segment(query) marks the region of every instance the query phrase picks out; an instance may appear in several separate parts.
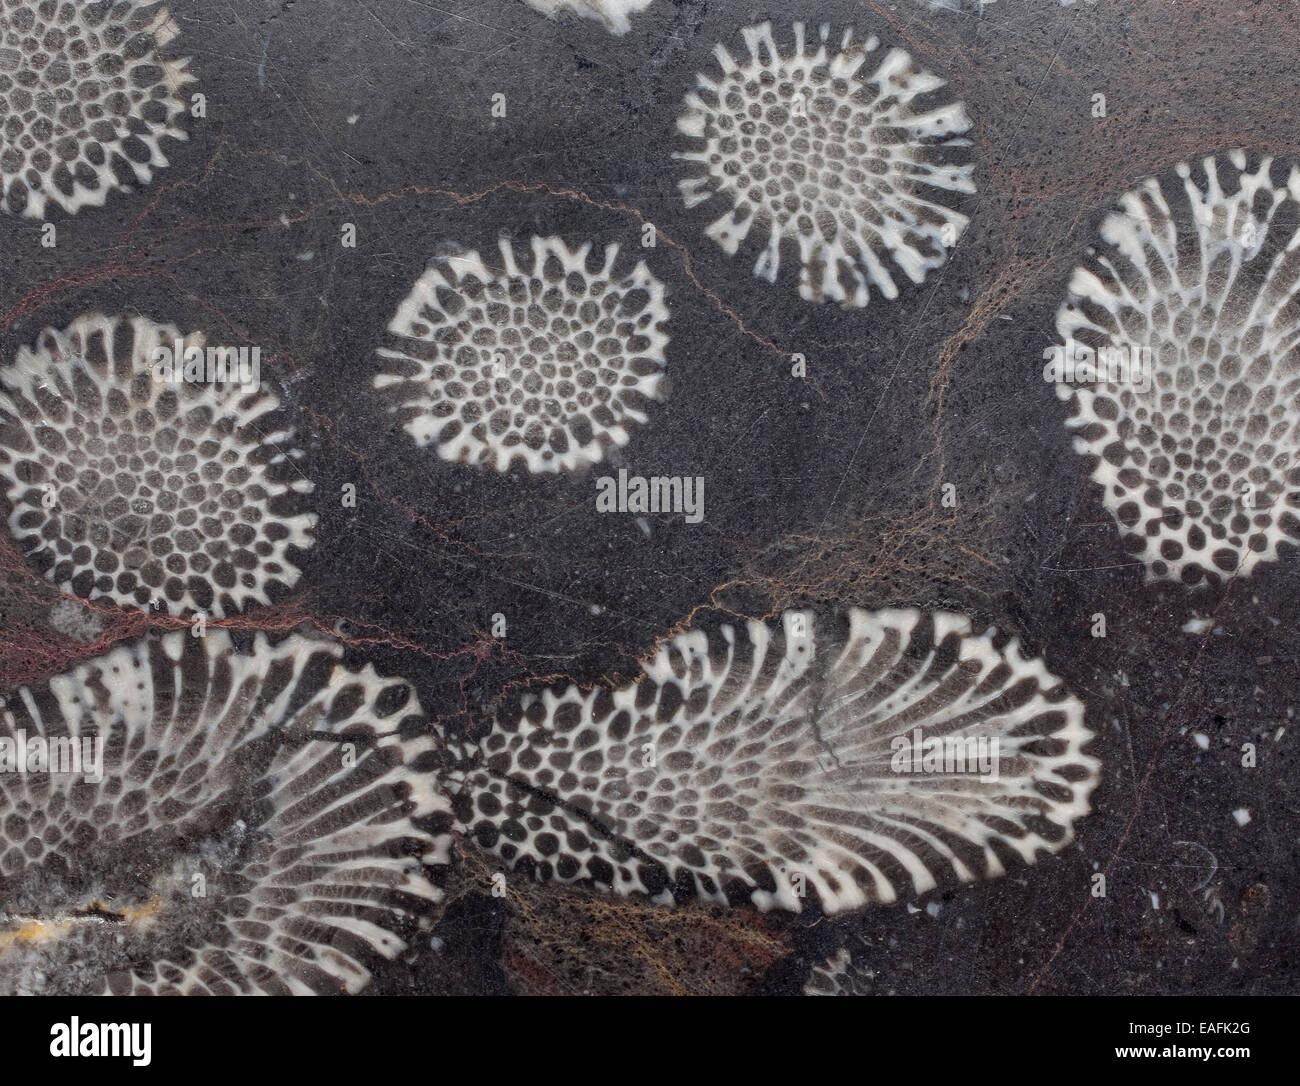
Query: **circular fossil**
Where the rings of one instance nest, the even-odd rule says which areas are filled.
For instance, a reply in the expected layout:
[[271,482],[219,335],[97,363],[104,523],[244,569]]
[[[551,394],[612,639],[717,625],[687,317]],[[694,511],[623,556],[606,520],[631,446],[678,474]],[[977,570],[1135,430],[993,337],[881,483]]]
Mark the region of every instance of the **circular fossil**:
[[890,300],[899,294],[894,268],[916,284],[941,265],[969,221],[964,214],[934,198],[943,193],[973,194],[972,166],[953,163],[952,149],[967,147],[968,118],[962,103],[932,104],[926,97],[946,87],[943,80],[915,66],[907,52],[891,48],[867,75],[862,69],[880,42],[873,36],[859,46],[845,30],[836,54],[829,52],[830,26],[821,25],[812,49],[807,48],[804,23],[794,23],[794,52],[782,52],[768,22],[742,31],[750,58],[739,63],[722,44],[714,50],[723,73],[716,79],[699,74],[697,92],[688,93],[677,126],[695,148],[674,154],[699,173],[679,183],[688,208],[717,197],[732,207],[708,227],[707,234],[732,256],[757,223],[769,234],[755,267],[755,275],[776,282],[783,240],[796,241],[802,263],[800,294],[806,301],[838,301],[846,307],[867,306],[872,288]]
[[902,886],[922,894],[945,876],[964,881],[1001,874],[1010,856],[1028,863],[1067,844],[1099,778],[1099,761],[1081,750],[1091,739],[1082,706],[1037,659],[1025,658],[1014,640],[999,648],[991,631],[975,637],[965,617],[904,610],[871,612],[854,609],[834,631],[817,631],[812,612],[787,612],[777,630],[762,623],[678,634],[658,650],[635,682],[614,688],[549,690],[501,716],[483,739],[452,744],[459,763],[447,776],[458,820],[476,843],[532,876],[648,895],[666,904],[689,896],[796,911],[813,895],[827,913],[896,901]]
[[177,27],[158,3],[133,0],[1,0],[0,5],[0,208],[42,219],[51,201],[69,213],[104,204],[110,191],[123,187],[128,179],[145,185],[156,170],[169,164],[161,148],[162,138],[187,139],[178,121],[185,109],[180,89],[194,78],[185,70],[189,59],[169,60],[159,53],[177,35]]
[[[301,574],[289,558],[289,548],[309,549],[316,516],[294,510],[294,495],[311,492],[314,484],[300,477],[283,483],[278,478],[299,454],[282,448],[292,432],[266,432],[263,419],[280,401],[260,384],[159,380],[154,353],[182,341],[176,329],[139,317],[128,319],[91,315],[79,318],[65,330],[45,329],[34,349],[22,348],[15,363],[0,370],[0,471],[11,506],[9,526],[22,547],[52,583],[83,598],[108,598],[121,604],[228,615],[251,603],[270,603],[270,585],[293,586]],[[202,350],[203,337],[191,335],[182,342]]]
[[401,305],[388,330],[398,338],[396,348],[380,348],[385,369],[374,377],[375,388],[389,390],[390,402],[418,444],[435,443],[442,459],[492,465],[504,473],[518,459],[532,472],[573,471],[600,461],[609,447],[627,444],[632,426],[648,421],[649,402],[663,398],[667,318],[663,286],[640,261],[629,273],[617,271],[618,245],[607,246],[602,264],[593,271],[586,265],[591,243],[572,251],[561,238],[532,238],[532,269],[521,270],[509,241],[501,241],[502,269],[489,269],[476,251],[458,251],[435,261]]
[[425,763],[433,749],[413,690],[404,682],[342,667],[340,646],[293,635],[275,645],[259,634],[243,647],[218,628],[200,638],[183,631],[124,645],[39,687],[17,690],[0,715],[0,994],[326,993],[358,990],[369,981],[371,959],[395,957],[443,897],[437,882],[448,861],[450,815]]
[[1096,459],[1091,471],[1130,551],[1144,561],[1149,579],[1179,579],[1186,583],[1251,573],[1258,563],[1278,558],[1280,545],[1300,546],[1300,229],[1300,167],[1238,152],[1178,165],[1165,177],[1148,179],[1124,197],[1100,226],[1101,243],[1073,273],[1056,325],[1062,341],[1045,375],[1055,378],[1058,395],[1072,404],[1075,449]]

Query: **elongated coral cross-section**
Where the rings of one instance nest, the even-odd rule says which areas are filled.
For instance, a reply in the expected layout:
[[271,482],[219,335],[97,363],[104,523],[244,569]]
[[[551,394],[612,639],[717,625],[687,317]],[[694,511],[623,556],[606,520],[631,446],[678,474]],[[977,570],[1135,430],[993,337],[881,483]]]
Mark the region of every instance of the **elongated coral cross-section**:
[[69,213],[104,204],[109,193],[127,182],[149,183],[155,170],[169,165],[160,145],[163,138],[187,139],[179,121],[185,109],[181,89],[194,78],[186,71],[188,59],[168,59],[160,53],[179,32],[165,9],[154,2],[131,0],[4,0],[0,10],[0,208],[35,218],[44,217],[51,202]]
[[630,29],[629,15],[644,11],[654,0],[526,0],[529,6],[551,17],[563,11],[571,12],[582,17],[601,22],[611,33],[622,36]]
[[1083,724],[1083,707],[1037,659],[1025,658],[1014,640],[999,649],[992,631],[975,637],[966,618],[939,613],[855,610],[833,630],[815,630],[812,612],[787,612],[778,629],[759,623],[676,635],[654,655],[637,682],[611,689],[547,691],[499,719],[485,739],[459,747],[462,765],[449,776],[458,817],[477,844],[536,877],[649,895],[666,904],[689,896],[798,911],[812,895],[831,913],[930,890],[944,877],[964,881],[1000,874],[1012,855],[1027,863],[1070,842],[1075,821],[1087,813],[1100,764],[1082,749],[1092,736]]
[[1057,329],[1066,346],[1056,391],[1076,410],[1070,422],[1077,452],[1095,457],[1092,474],[1122,531],[1125,547],[1145,562],[1148,578],[1180,579],[1187,583],[1252,572],[1259,563],[1278,558],[1280,545],[1300,546],[1300,202],[1300,167],[1237,152],[1177,166],[1168,177],[1143,181],[1101,225],[1101,244],[1069,280],[1069,296],[1057,315]]
[[808,301],[837,301],[848,307],[867,306],[872,288],[889,300],[899,295],[896,270],[915,284],[942,265],[969,221],[964,214],[935,197],[975,192],[971,165],[952,162],[952,150],[970,145],[961,135],[971,126],[962,103],[935,104],[923,97],[943,89],[945,81],[915,66],[906,52],[893,48],[864,76],[863,66],[880,45],[875,36],[858,46],[846,30],[834,55],[828,50],[830,27],[823,24],[809,49],[803,23],[794,24],[794,52],[782,52],[768,22],[742,31],[750,58],[739,63],[722,44],[714,49],[723,73],[716,79],[698,75],[699,91],[688,94],[677,127],[696,147],[674,155],[701,172],[679,183],[688,208],[714,198],[732,205],[706,232],[731,256],[757,225],[767,232],[767,243],[755,265],[755,275],[776,282],[784,240],[797,243],[802,265],[799,294]]
[[510,242],[501,241],[502,269],[489,269],[476,251],[462,252],[437,260],[417,283],[388,327],[398,345],[378,350],[386,368],[373,379],[418,445],[435,444],[442,459],[492,466],[504,473],[518,459],[531,472],[573,471],[602,460],[609,447],[626,445],[633,426],[647,422],[650,401],[663,399],[667,310],[663,285],[641,261],[630,271],[618,271],[618,245],[607,246],[602,263],[589,269],[590,242],[574,251],[560,238],[532,238],[532,268],[521,270]]
[[372,961],[396,956],[409,934],[429,925],[442,894],[437,883],[449,857],[451,815],[424,763],[432,748],[414,692],[405,682],[342,667],[339,646],[295,635],[275,645],[259,634],[244,646],[212,628],[204,638],[178,632],[120,647],[37,688],[21,688],[0,713],[0,930],[0,993],[319,994],[358,990],[369,981]]
[[266,416],[280,405],[276,396],[259,384],[158,380],[155,350],[204,347],[204,338],[141,318],[109,318],[96,314],[79,318],[65,330],[45,329],[33,350],[22,348],[15,363],[0,371],[0,471],[11,506],[9,529],[49,580],[78,596],[179,613],[195,609],[218,617],[270,599],[271,585],[292,586],[300,577],[288,548],[309,549],[317,516],[297,510],[297,496],[314,488],[293,466],[300,452],[288,445],[292,432],[266,427]]

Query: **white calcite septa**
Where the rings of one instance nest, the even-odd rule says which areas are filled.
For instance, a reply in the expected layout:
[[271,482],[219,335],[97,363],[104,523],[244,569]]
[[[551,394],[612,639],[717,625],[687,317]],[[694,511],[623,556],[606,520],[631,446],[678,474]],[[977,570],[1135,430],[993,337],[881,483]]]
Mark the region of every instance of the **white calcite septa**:
[[569,12],[584,18],[600,22],[613,34],[620,35],[627,33],[631,26],[628,16],[646,10],[654,0],[524,0],[533,8],[551,17],[561,12]]
[[1028,863],[1067,844],[1099,778],[1099,761],[1082,750],[1091,738],[1081,705],[1037,659],[1025,657],[1014,640],[999,647],[992,631],[976,636],[965,617],[905,610],[871,612],[855,609],[840,623],[821,628],[812,612],[787,612],[775,627],[756,621],[710,634],[697,630],[672,636],[643,666],[644,674],[625,686],[549,690],[499,717],[485,738],[459,747],[460,766],[448,775],[458,817],[471,840],[534,877],[647,895],[665,904],[689,897],[797,911],[812,897],[829,913],[896,901],[899,895],[1000,874],[1011,856]]
[[442,459],[509,470],[517,460],[531,472],[575,471],[602,460],[609,448],[627,444],[633,428],[648,421],[650,402],[664,399],[668,311],[664,287],[642,261],[626,268],[614,244],[590,267],[591,242],[574,249],[557,237],[531,240],[531,264],[519,260],[510,241],[501,241],[501,265],[490,268],[477,252],[460,250],[434,261],[399,308],[388,329],[396,345],[379,349],[382,368],[373,380],[419,446],[434,444]]
[[775,283],[785,242],[794,242],[801,262],[800,295],[807,300],[863,308],[874,293],[891,300],[899,295],[900,279],[917,283],[943,264],[967,225],[968,217],[954,206],[954,197],[975,192],[971,165],[958,163],[951,152],[968,146],[969,119],[961,102],[943,101],[944,80],[916,66],[907,52],[894,48],[882,53],[877,37],[856,43],[850,30],[833,40],[828,24],[810,31],[802,22],[794,25],[792,47],[778,43],[769,22],[742,31],[748,57],[738,60],[721,44],[715,50],[721,73],[698,76],[698,89],[688,94],[676,125],[691,147],[676,154],[694,173],[679,185],[688,208],[713,200],[728,207],[707,229],[708,235],[731,256],[756,228],[767,238],[753,272]]
[[1168,175],[1143,181],[1101,222],[1099,246],[1073,273],[1056,322],[1061,348],[1055,386],[1075,412],[1069,423],[1077,452],[1094,457],[1091,472],[1129,550],[1145,563],[1148,579],[1203,580],[1251,573],[1259,564],[1278,558],[1280,546],[1300,544],[1300,167],[1238,151],[1176,166]]
[[46,218],[51,204],[69,213],[104,204],[110,192],[124,187],[124,177],[143,186],[168,162],[161,146],[164,138],[187,139],[180,121],[187,108],[183,88],[194,80],[187,70],[188,58],[172,59],[164,50],[178,33],[177,25],[155,1],[75,2],[68,0],[6,0],[0,7],[0,208],[36,219]]
[[866,969],[856,962],[847,947],[842,947],[822,961],[811,965],[801,993],[806,996],[825,996],[847,997],[871,995],[874,990],[873,976],[870,970]]
[[[277,397],[260,382],[208,381],[205,339],[141,317],[121,318],[93,314],[78,318],[66,330],[44,329],[34,348],[21,348],[14,363],[0,370],[0,477],[11,505],[9,528],[23,550],[55,585],[79,596],[164,612],[226,616],[253,604],[271,602],[270,586],[292,587],[301,575],[289,552],[311,548],[316,515],[297,509],[299,497],[315,488],[293,465],[300,454],[291,444],[292,432],[268,427],[266,416],[280,405]],[[160,379],[159,350],[175,352],[202,350],[204,381]],[[226,374],[254,373],[249,353],[245,368],[222,365]]]
[[450,859],[450,812],[426,763],[433,749],[413,690],[403,681],[343,667],[339,645],[294,635],[275,644],[260,634],[238,644],[223,630],[210,628],[202,638],[183,631],[123,645],[38,687],[25,687],[6,697],[0,728],[0,994],[144,994],[330,994],[365,987],[375,961],[393,957],[406,946],[406,934],[430,925],[443,894],[434,881]]

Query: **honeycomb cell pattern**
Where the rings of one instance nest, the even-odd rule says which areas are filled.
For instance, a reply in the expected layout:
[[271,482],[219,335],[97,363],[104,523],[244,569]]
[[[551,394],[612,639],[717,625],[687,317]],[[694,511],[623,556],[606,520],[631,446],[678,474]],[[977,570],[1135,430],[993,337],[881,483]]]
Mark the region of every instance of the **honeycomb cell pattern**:
[[[314,487],[296,468],[290,430],[269,431],[265,418],[279,402],[265,387],[210,383],[170,383],[154,377],[155,348],[175,345],[179,331],[143,318],[111,318],[96,314],[80,317],[65,330],[45,329],[34,349],[22,348],[15,363],[0,371],[0,472],[11,507],[9,526],[19,545],[49,580],[77,596],[172,613],[199,611],[216,618],[271,599],[270,586],[292,587],[301,575],[289,552],[311,547],[316,515],[298,510],[299,500]],[[184,344],[202,347],[203,337],[190,335]]]
[[[28,772],[0,771],[0,994],[326,994],[357,990],[369,983],[372,962],[399,954],[412,934],[433,924],[449,857],[451,814],[427,770],[432,747],[414,691],[405,681],[343,667],[339,645],[293,634],[276,644],[260,634],[238,644],[225,630],[211,627],[203,638],[180,631],[123,645],[40,686],[11,693],[0,716],[0,759],[23,742]],[[31,751],[39,741],[60,760],[33,765]],[[74,743],[83,752],[80,764],[70,759]],[[100,741],[100,758],[85,756]]]
[[962,136],[971,125],[961,102],[935,103],[945,81],[915,66],[906,51],[890,48],[869,75],[860,75],[869,57],[881,47],[876,36],[855,45],[851,29],[843,32],[836,54],[829,53],[830,26],[821,25],[809,49],[803,23],[794,24],[794,52],[783,53],[768,22],[742,31],[749,58],[740,64],[721,43],[714,50],[722,71],[717,79],[699,73],[697,91],[688,93],[676,126],[693,148],[673,154],[696,173],[679,183],[688,208],[716,199],[731,205],[705,232],[732,256],[757,224],[768,234],[754,274],[775,283],[784,241],[796,242],[801,260],[800,296],[810,302],[837,302],[846,308],[867,306],[873,288],[889,300],[899,295],[896,271],[917,285],[943,263],[968,223],[967,215],[935,197],[974,193],[973,166],[955,161],[971,143]]
[[[775,628],[759,622],[676,634],[643,666],[645,674],[625,686],[547,690],[499,716],[486,736],[455,741],[447,780],[458,822],[473,842],[536,879],[578,883],[669,904],[694,896],[713,901],[800,912],[807,898],[829,913],[896,901],[900,892],[925,893],[944,879],[965,882],[1001,874],[1012,857],[1028,863],[1069,843],[1099,778],[1099,761],[1081,750],[1093,736],[1083,723],[1083,705],[1036,659],[1024,657],[1014,639],[999,648],[992,630],[976,637],[964,616],[908,610],[871,612],[856,609],[824,631],[816,628],[813,612],[787,611]],[[964,763],[900,763],[898,741],[912,742],[918,728],[926,739],[998,741],[993,773],[976,773]]]
[[160,145],[163,138],[187,139],[178,121],[185,110],[181,89],[194,78],[186,70],[188,59],[168,59],[160,54],[179,31],[164,7],[134,0],[39,0],[0,0],[0,208],[34,218],[45,218],[50,202],[72,215],[84,207],[104,205],[109,193],[132,182],[148,184],[155,170],[169,165]]
[[528,5],[550,17],[562,12],[570,12],[584,18],[601,22],[611,33],[620,36],[627,33],[631,26],[628,16],[647,9],[654,0],[525,0]]
[[1148,580],[1171,579],[1193,584],[1244,574],[1300,543],[1300,325],[1300,168],[1238,150],[1176,167],[1128,192],[1100,227],[1101,242],[1072,276],[1056,322],[1067,360],[1112,354],[1147,361],[1140,380],[1118,367],[1062,374],[1056,385],[1059,396],[1072,403],[1075,450],[1096,459],[1091,473],[1121,531],[1125,548],[1145,563]]
[[650,402],[664,398],[668,313],[664,287],[641,261],[630,272],[618,270],[619,246],[610,244],[596,269],[588,268],[591,242],[572,250],[561,238],[532,238],[532,269],[521,271],[511,242],[501,241],[502,269],[489,269],[477,252],[460,250],[435,260],[400,306],[388,329],[396,338],[396,347],[380,347],[381,369],[374,380],[419,446],[435,443],[442,459],[508,470],[518,460],[531,472],[574,471],[603,460],[609,447],[627,444],[631,428],[648,420]]

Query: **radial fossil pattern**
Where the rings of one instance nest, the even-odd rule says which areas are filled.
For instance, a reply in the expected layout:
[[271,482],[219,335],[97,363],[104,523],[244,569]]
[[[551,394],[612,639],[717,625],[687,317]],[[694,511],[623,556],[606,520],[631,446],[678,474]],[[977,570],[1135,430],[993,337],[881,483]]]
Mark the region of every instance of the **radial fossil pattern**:
[[[270,599],[270,586],[293,586],[301,574],[289,558],[289,548],[309,549],[317,516],[298,510],[296,495],[312,492],[313,484],[293,468],[299,453],[289,445],[291,430],[270,431],[265,418],[280,402],[262,385],[167,382],[155,378],[154,350],[176,344],[179,331],[140,317],[125,319],[91,315],[80,318],[65,330],[45,329],[33,351],[23,347],[14,364],[0,371],[0,472],[11,504],[10,530],[49,580],[79,596],[177,612],[193,609],[218,617]],[[184,343],[201,347],[203,337],[190,335]]]
[[181,89],[194,78],[185,70],[189,59],[167,59],[161,52],[177,34],[177,26],[157,3],[132,0],[2,0],[0,14],[0,208],[35,218],[44,217],[51,202],[69,213],[104,204],[109,193],[129,180],[143,184],[168,163],[160,145],[164,137],[187,139],[178,121],[185,110]]
[[803,23],[794,24],[794,52],[782,52],[768,22],[742,31],[750,58],[739,63],[722,44],[714,49],[723,73],[717,79],[699,74],[698,91],[688,94],[677,127],[692,142],[692,150],[675,154],[699,172],[679,184],[689,208],[716,197],[732,206],[709,226],[706,233],[732,256],[757,224],[768,233],[767,243],[755,266],[755,274],[775,283],[784,241],[796,241],[802,263],[800,294],[806,301],[836,301],[847,307],[867,306],[872,288],[890,300],[899,294],[895,271],[917,284],[942,264],[969,221],[962,212],[935,197],[975,192],[971,165],[954,162],[954,150],[970,145],[963,135],[971,125],[961,102],[936,103],[926,97],[946,86],[943,80],[915,66],[907,52],[891,48],[866,75],[862,68],[881,45],[875,36],[858,45],[845,30],[836,53],[829,52],[830,27],[822,24],[809,48]]
[[609,447],[627,444],[632,426],[647,422],[650,401],[663,398],[667,310],[664,287],[640,261],[629,271],[618,271],[618,245],[608,245],[601,265],[589,269],[590,242],[573,251],[560,238],[532,238],[532,268],[521,270],[510,242],[501,241],[502,269],[489,269],[477,252],[459,252],[435,261],[401,305],[389,328],[398,345],[379,349],[385,370],[375,376],[374,386],[388,393],[409,434],[421,445],[435,443],[442,459],[489,465],[504,473],[518,459],[532,472],[572,471],[602,460]]
[[[1101,243],[1074,273],[1056,323],[1069,369],[1058,376],[1057,393],[1072,404],[1075,449],[1096,459],[1091,471],[1130,551],[1144,561],[1149,577],[1188,581],[1251,573],[1258,563],[1278,558],[1279,546],[1300,544],[1300,327],[1300,168],[1237,151],[1178,166],[1165,177],[1148,179],[1127,195],[1101,225]],[[1106,364],[1106,354],[1116,361],[1137,360],[1138,369]],[[1097,357],[1095,371],[1079,365]]]
[[[690,896],[799,911],[807,894],[830,913],[896,899],[900,891],[925,892],[945,876],[963,881],[1000,874],[1007,856],[1033,863],[1039,850],[1057,851],[1071,839],[1073,822],[1087,812],[1100,763],[1081,751],[1092,735],[1083,725],[1083,707],[1038,660],[1025,658],[1015,641],[997,648],[992,631],[975,637],[964,617],[855,610],[833,630],[815,630],[812,612],[787,612],[776,630],[761,623],[676,635],[644,665],[644,676],[624,687],[548,691],[498,719],[485,738],[459,747],[461,766],[450,774],[458,818],[475,841],[527,874],[650,895],[664,903]],[[897,761],[901,743],[919,738],[924,740],[999,741],[996,780],[961,765]]]
[[[322,993],[355,990],[367,984],[374,957],[391,958],[405,946],[402,932],[426,924],[442,893],[435,882],[448,860],[450,814],[424,764],[433,742],[411,725],[423,718],[407,683],[341,667],[339,646],[294,635],[275,645],[260,635],[243,649],[215,628],[200,639],[182,631],[124,646],[37,687],[10,695],[0,721],[0,810],[0,993]],[[37,760],[38,743],[70,759],[72,745],[102,739],[100,771],[56,772],[75,763]],[[18,750],[25,751],[26,772],[16,768]]]

